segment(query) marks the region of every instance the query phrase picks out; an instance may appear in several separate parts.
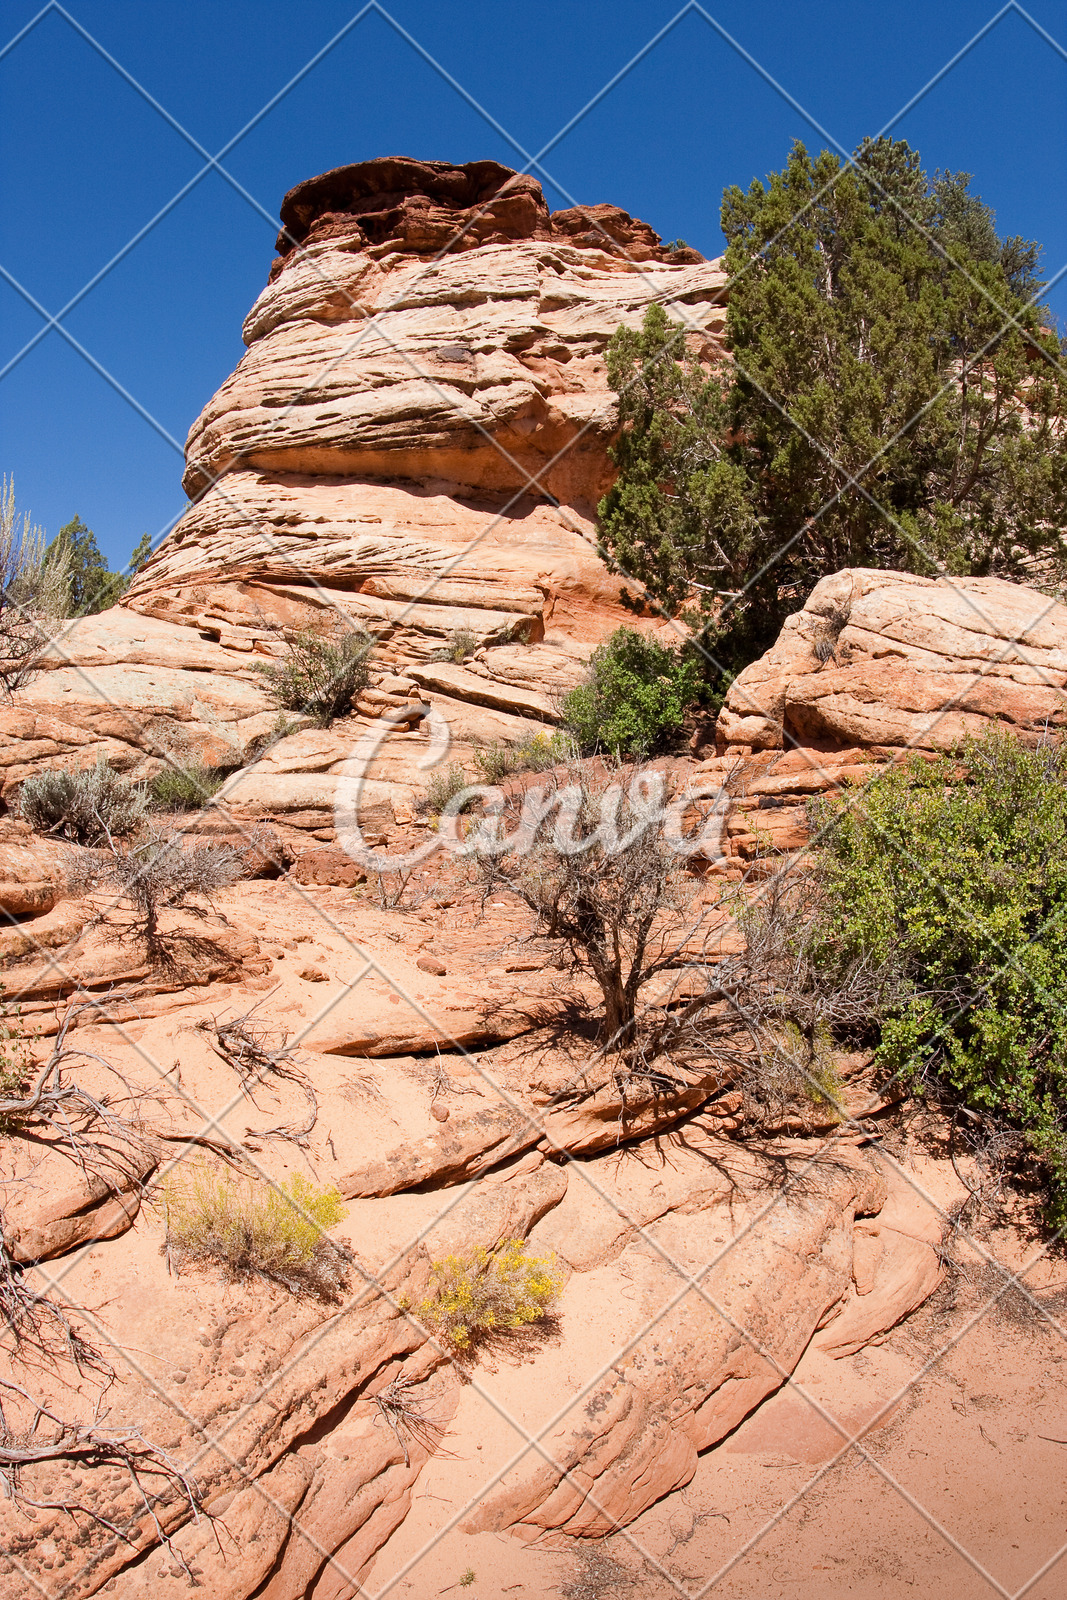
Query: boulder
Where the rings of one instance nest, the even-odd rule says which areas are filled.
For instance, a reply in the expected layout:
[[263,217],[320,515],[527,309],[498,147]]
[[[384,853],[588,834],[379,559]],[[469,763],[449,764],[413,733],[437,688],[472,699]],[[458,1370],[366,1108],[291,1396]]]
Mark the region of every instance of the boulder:
[[819,582],[802,610],[788,618],[774,647],[734,679],[717,722],[717,743],[729,751],[775,750],[799,745],[817,751],[860,747],[888,754],[901,749],[949,751],[996,724],[1032,743],[1064,726],[1064,690],[1067,686],[1067,607],[1031,588],[991,578],[931,578],[869,569],[848,569]]

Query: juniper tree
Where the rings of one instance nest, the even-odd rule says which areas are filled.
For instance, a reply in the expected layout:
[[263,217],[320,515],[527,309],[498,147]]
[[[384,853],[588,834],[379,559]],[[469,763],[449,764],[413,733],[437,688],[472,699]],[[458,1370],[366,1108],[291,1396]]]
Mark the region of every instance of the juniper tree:
[[1062,557],[1067,504],[1064,355],[1035,303],[1037,247],[1020,239],[998,242],[989,209],[969,193],[967,174],[939,174],[932,185],[907,144],[883,139],[862,145],[853,167],[826,151],[813,158],[797,143],[783,171],[724,194],[722,220],[730,278],[726,333],[729,359],[716,369],[701,361],[693,339],[654,304],[639,331],[620,327],[608,351],[609,381],[619,396],[618,481],[599,506],[601,550],[616,569],[637,579],[667,614],[703,615],[720,661],[738,666],[762,649],[823,574],[851,565],[1015,576]]

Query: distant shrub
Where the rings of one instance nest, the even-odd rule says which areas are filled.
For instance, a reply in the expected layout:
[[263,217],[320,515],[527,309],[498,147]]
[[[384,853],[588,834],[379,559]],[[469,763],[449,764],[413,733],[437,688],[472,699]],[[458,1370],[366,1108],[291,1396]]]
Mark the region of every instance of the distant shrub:
[[816,824],[825,830],[820,869],[827,906],[826,959],[892,960],[901,969],[903,995],[882,1018],[876,1061],[884,1072],[961,1104],[988,1126],[1021,1131],[1049,1178],[1055,1222],[1067,1222],[1067,828],[1067,748],[1029,749],[997,730],[967,745],[959,759],[913,760],[885,771],[866,786],[858,805],[847,797],[816,807]]
[[514,746],[498,741],[474,750],[474,761],[489,784],[498,784],[515,773],[526,771],[543,771],[574,759],[577,753],[573,737],[565,731],[535,733]]
[[167,766],[155,774],[148,785],[152,805],[160,810],[173,811],[199,811],[217,793],[225,780],[226,774],[224,770],[207,766],[199,762],[186,766]]
[[423,809],[434,815],[440,814],[451,800],[468,786],[469,780],[460,764],[453,764],[443,771],[434,773],[428,783]]
[[134,784],[101,759],[94,767],[73,771],[54,769],[42,772],[25,780],[19,792],[17,805],[20,816],[38,833],[61,837],[83,846],[100,846],[112,838],[130,835],[143,823],[149,798],[143,786]]
[[323,727],[347,713],[368,679],[368,659],[374,640],[365,630],[355,628],[339,633],[330,633],[310,626],[286,636],[286,655],[279,661],[257,664],[257,670],[265,681],[268,691],[280,707],[312,717]]
[[198,917],[206,914],[191,901],[206,899],[248,875],[248,858],[227,845],[186,845],[181,835],[152,834],[141,843],[124,850],[113,849],[84,863],[70,881],[76,893],[105,886],[132,903],[138,916],[137,928],[152,950],[159,937],[159,913],[165,908],[185,907]]
[[0,479],[0,691],[9,696],[30,681],[39,667],[45,649],[56,632],[58,622],[68,614],[69,570],[67,559],[61,552],[54,560],[47,556],[44,531],[32,523],[28,513],[20,514],[16,508],[14,480]]
[[531,1256],[522,1240],[510,1239],[492,1253],[480,1248],[449,1256],[432,1264],[434,1280],[430,1293],[414,1308],[422,1321],[457,1352],[464,1352],[488,1336],[511,1333],[544,1318],[554,1306],[562,1287],[562,1279],[553,1260]]
[[434,653],[432,659],[460,664],[474,654],[478,646],[478,638],[469,628],[453,629],[446,647]]
[[619,755],[648,756],[672,744],[681,730],[687,712],[702,693],[702,675],[696,659],[682,649],[673,648],[621,627],[592,654],[587,680],[569,693],[563,703],[564,724],[584,751],[605,750]]
[[300,1173],[278,1186],[239,1177],[228,1170],[200,1161],[178,1163],[161,1186],[168,1249],[179,1267],[186,1262],[215,1262],[231,1275],[256,1274],[277,1281],[292,1291],[335,1300],[347,1279],[348,1253],[327,1237],[326,1230],[343,1219],[344,1207],[337,1188],[317,1189]]

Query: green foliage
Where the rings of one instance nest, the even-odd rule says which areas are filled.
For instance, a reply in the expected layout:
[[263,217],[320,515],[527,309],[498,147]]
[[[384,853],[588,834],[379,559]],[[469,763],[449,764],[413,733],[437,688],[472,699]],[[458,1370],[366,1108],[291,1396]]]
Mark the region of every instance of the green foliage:
[[145,565],[152,553],[152,541],[150,535],[146,532],[141,537],[131,554],[128,565],[129,578],[138,574]]
[[179,1163],[164,1180],[161,1189],[167,1233],[167,1249],[180,1267],[185,1261],[218,1263],[231,1275],[256,1274],[278,1281],[294,1292],[309,1292],[328,1299],[336,1298],[347,1276],[347,1254],[327,1237],[325,1232],[344,1218],[344,1207],[337,1188],[317,1189],[302,1174],[296,1174],[286,1183],[275,1185],[238,1177],[228,1170],[199,1160]]
[[821,859],[828,910],[826,959],[855,955],[898,963],[907,988],[883,1021],[877,1059],[886,1074],[899,1074],[912,1085],[939,1083],[968,1108],[1023,1132],[1049,1176],[1056,1222],[1067,1221],[1067,753],[1063,748],[1030,750],[997,730],[968,745],[960,761],[915,759],[878,776],[858,798],[818,807],[817,821],[828,826]]
[[883,138],[860,147],[856,169],[826,151],[813,159],[798,143],[781,173],[724,194],[722,218],[730,283],[726,336],[734,365],[709,371],[661,307],[651,305],[641,330],[619,328],[608,351],[609,382],[619,396],[618,479],[599,507],[601,548],[618,570],[637,579],[669,614],[695,612],[707,618],[717,659],[734,669],[761,651],[822,575],[850,565],[1019,575],[1032,557],[1061,559],[1067,510],[1067,385],[1058,369],[1060,342],[1042,326],[1048,315],[1026,302],[1035,285],[1036,247],[1019,240],[997,241],[989,209],[967,192],[966,175],[943,175],[931,186],[908,145]]
[[577,753],[573,739],[568,733],[559,730],[530,735],[517,744],[509,745],[501,741],[495,741],[474,750],[474,760],[487,783],[499,784],[513,774],[526,771],[534,772],[543,771],[572,760]]
[[149,784],[151,803],[156,808],[167,811],[200,811],[221,787],[227,775],[224,770],[207,766],[199,761],[189,765],[175,767],[167,766],[154,775]]
[[81,845],[96,846],[107,843],[109,837],[123,837],[133,832],[142,824],[147,806],[147,792],[117,772],[101,757],[94,767],[73,771],[52,768],[26,779],[19,790],[17,805],[19,814],[36,832],[60,837]]
[[126,581],[121,574],[111,572],[96,542],[95,534],[76,515],[50,543],[45,555],[45,561],[65,567],[67,586],[67,616],[79,616],[97,613],[115,604],[125,591]]
[[460,764],[452,764],[442,772],[435,772],[429,780],[425,802],[425,809],[435,815],[439,815],[453,798],[468,786],[469,780]]
[[454,630],[450,636],[448,645],[442,650],[435,653],[432,659],[460,664],[473,655],[478,647],[478,638],[470,629],[462,628]]
[[280,707],[313,717],[321,727],[350,711],[355,698],[367,683],[369,655],[374,641],[364,630],[355,628],[334,635],[310,626],[286,637],[286,653],[282,661],[257,665],[269,692]]
[[696,703],[702,693],[702,674],[696,657],[684,649],[675,649],[622,627],[592,654],[588,679],[568,694],[563,703],[564,725],[584,751],[604,750],[627,755],[648,755],[669,745],[680,733],[688,709]]
[[510,1239],[492,1253],[480,1248],[449,1256],[432,1264],[434,1281],[429,1294],[414,1308],[421,1320],[455,1351],[463,1354],[484,1338],[519,1330],[545,1317],[555,1304],[563,1284],[554,1260],[530,1256],[522,1240]]

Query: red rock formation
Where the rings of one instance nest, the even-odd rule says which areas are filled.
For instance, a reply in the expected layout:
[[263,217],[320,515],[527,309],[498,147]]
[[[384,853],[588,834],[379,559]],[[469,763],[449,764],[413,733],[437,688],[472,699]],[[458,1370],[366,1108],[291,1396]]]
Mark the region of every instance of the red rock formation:
[[695,250],[665,251],[656,232],[618,207],[607,204],[570,208],[550,215],[537,179],[488,160],[459,165],[391,156],[337,168],[297,184],[282,200],[282,227],[276,246],[280,258],[272,268],[272,282],[299,247],[326,242],[351,248],[386,244],[407,252],[423,254],[468,250],[515,240],[562,238],[573,244],[639,259],[696,264],[704,259]]

